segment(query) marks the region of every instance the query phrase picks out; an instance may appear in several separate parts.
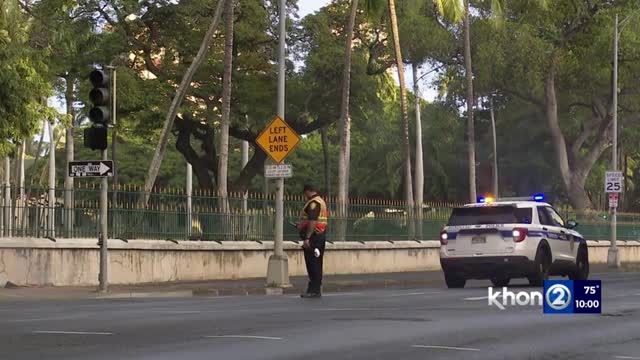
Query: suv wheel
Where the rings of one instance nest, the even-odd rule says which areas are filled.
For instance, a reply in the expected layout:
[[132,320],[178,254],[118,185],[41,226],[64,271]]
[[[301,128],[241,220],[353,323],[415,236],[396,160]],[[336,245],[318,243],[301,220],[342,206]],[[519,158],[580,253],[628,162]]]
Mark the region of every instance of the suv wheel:
[[509,285],[510,279],[509,277],[505,277],[497,276],[491,278],[491,281],[494,287],[504,287]]
[[464,277],[450,273],[445,273],[445,281],[448,288],[464,288],[465,284],[466,284],[466,280]]
[[546,248],[540,247],[537,252],[534,262],[534,273],[528,276],[529,283],[533,286],[543,286],[545,280],[548,280],[550,271],[551,263],[551,257]]
[[587,280],[589,273],[589,266],[588,251],[585,246],[581,246],[578,251],[576,261],[576,269],[569,274],[569,278],[572,280]]

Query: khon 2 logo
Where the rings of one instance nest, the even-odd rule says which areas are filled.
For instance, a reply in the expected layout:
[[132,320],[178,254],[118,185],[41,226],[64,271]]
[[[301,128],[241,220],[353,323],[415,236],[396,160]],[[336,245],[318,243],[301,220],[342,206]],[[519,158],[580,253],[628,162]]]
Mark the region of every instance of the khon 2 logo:
[[601,293],[601,280],[546,280],[544,286],[544,314],[551,314],[588,313],[601,313],[602,304]]
[[542,306],[544,314],[601,313],[602,304],[601,293],[601,280],[585,280],[581,281],[563,280],[546,280],[544,286],[544,291],[521,292],[515,293],[504,287],[500,291],[496,291],[491,287],[488,288],[488,305],[497,307],[501,310],[505,310],[506,306]]

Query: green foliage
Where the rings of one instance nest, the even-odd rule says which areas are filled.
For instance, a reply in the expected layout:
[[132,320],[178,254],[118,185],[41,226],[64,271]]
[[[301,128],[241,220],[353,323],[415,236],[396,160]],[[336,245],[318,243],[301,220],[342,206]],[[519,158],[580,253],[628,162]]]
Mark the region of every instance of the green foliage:
[[32,135],[36,131],[38,121],[43,117],[52,116],[53,112],[48,108],[44,100],[50,93],[50,86],[44,75],[47,70],[44,57],[45,53],[35,51],[29,45],[30,30],[27,22],[18,9],[17,0],[1,0],[0,5],[0,59],[0,155],[5,155],[13,151],[14,144],[21,142]]
[[[0,22],[0,154],[10,151],[16,141],[32,136],[44,117],[68,124],[68,119],[44,109],[42,101],[53,87],[62,98],[69,78],[75,83],[75,100],[86,104],[89,87],[86,76],[93,63],[118,65],[118,166],[120,183],[141,184],[175,88],[194,57],[217,3],[209,0],[139,2],[134,0],[102,1],[43,0],[32,2],[30,13],[20,11],[15,0],[0,0],[3,11]],[[513,0],[471,0],[470,5],[474,85],[478,100],[476,123],[478,192],[490,190],[493,155],[487,97],[493,96],[496,110],[501,195],[521,195],[542,191],[562,202],[567,195],[558,176],[544,108],[544,83],[552,58],[556,61],[560,124],[569,146],[591,121],[594,99],[610,98],[613,19],[618,12],[622,19],[639,9],[635,1]],[[439,69],[435,84],[442,95],[433,104],[422,103],[426,200],[465,201],[467,188],[465,119],[461,110],[465,91],[460,20],[464,14],[464,0],[396,0],[401,46],[407,62]],[[388,0],[361,0],[356,23],[351,79],[352,150],[349,189],[351,196],[401,198],[402,168],[399,92],[393,79],[393,53],[388,28]],[[324,160],[319,128],[328,128],[331,189],[337,189],[338,118],[340,108],[345,36],[350,0],[335,0],[316,13],[299,20],[290,16],[288,45],[292,62],[287,63],[287,121],[310,132],[287,161],[293,164],[295,177],[287,181],[287,192],[298,193],[302,183],[311,180],[324,188]],[[277,45],[277,8],[272,1],[238,0],[236,10],[232,112],[231,126],[235,134],[247,130],[250,138],[260,132],[276,111]],[[640,210],[640,149],[638,145],[640,102],[636,76],[640,71],[640,28],[636,17],[628,22],[620,37],[620,141],[627,160],[628,190],[626,205]],[[192,113],[197,121],[217,131],[220,117],[224,44],[224,30],[219,30],[206,60],[196,74],[180,113]],[[172,136],[157,185],[184,187],[186,162]],[[602,173],[609,167],[610,150],[590,170],[585,189],[595,201],[601,191]],[[239,177],[241,136],[230,139],[229,177]],[[582,158],[597,139],[594,131],[578,152]],[[76,158],[97,158],[97,154],[76,145]],[[262,191],[263,179],[257,175],[250,184],[250,191]],[[191,139],[193,150],[205,157],[204,143]],[[75,125],[81,127],[84,108],[78,104]],[[288,1],[290,15],[296,11],[296,1]],[[81,129],[76,130],[76,144],[82,144]],[[45,160],[41,159],[35,172],[41,175]],[[64,153],[58,149],[58,164],[63,164]]]

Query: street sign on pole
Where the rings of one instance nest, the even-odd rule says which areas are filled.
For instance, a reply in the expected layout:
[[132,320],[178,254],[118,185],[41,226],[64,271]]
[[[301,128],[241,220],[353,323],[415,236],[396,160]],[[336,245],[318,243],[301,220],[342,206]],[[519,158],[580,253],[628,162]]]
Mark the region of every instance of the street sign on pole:
[[619,194],[617,193],[609,193],[609,208],[617,208],[619,204]]
[[279,164],[283,162],[285,158],[289,155],[300,142],[300,136],[279,116],[275,116],[268,125],[258,137],[256,141],[257,143],[263,150],[275,163]]
[[290,178],[293,176],[292,165],[290,164],[270,164],[265,166],[265,177],[269,179],[280,178]]
[[607,171],[605,175],[605,193],[622,193],[622,185],[623,179],[622,172],[618,171]]
[[97,160],[93,161],[77,161],[69,162],[68,169],[68,173],[69,177],[112,177],[114,172],[114,164],[112,160]]

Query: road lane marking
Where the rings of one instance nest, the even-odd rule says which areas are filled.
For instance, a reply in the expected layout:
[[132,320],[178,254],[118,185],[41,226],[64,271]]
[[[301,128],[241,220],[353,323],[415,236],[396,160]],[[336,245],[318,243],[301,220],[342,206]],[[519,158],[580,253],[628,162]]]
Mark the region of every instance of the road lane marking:
[[465,298],[462,300],[470,301],[488,300],[488,296],[483,296],[481,297],[471,297]]
[[364,293],[360,292],[350,292],[346,293],[334,293],[324,294],[322,295],[328,297],[332,296],[336,297],[341,296],[348,296],[361,295]]
[[412,293],[405,293],[395,294],[385,295],[381,297],[386,298],[401,297],[406,296],[415,296],[429,294],[438,294],[443,292],[428,292],[430,293],[422,292],[414,292]]
[[622,359],[632,359],[639,360],[640,358],[640,357],[623,356],[613,356],[613,358]]
[[64,320],[68,320],[71,318],[67,317],[62,317],[64,318],[44,318],[24,319],[14,319],[4,320],[0,321],[0,323],[6,323],[25,322],[44,321],[53,321]]
[[107,332],[91,332],[71,331],[35,331],[32,333],[37,334],[53,334],[74,335],[113,335],[113,333]]
[[272,340],[283,340],[283,338],[276,337],[260,336],[240,335],[220,335],[218,336],[203,336],[206,338],[238,338],[251,339]]
[[320,309],[313,309],[313,311],[369,311],[373,309],[368,308],[322,308]]
[[[170,314],[177,314],[175,315],[184,314],[192,314],[211,313],[215,313],[222,312],[222,310],[170,310],[161,310],[156,312],[159,312],[157,313]],[[231,310],[228,310],[224,312],[227,312]]]
[[636,296],[640,295],[640,294],[624,294],[620,295],[607,296],[605,297],[609,299],[618,298],[622,298],[632,296]]
[[439,346],[419,345],[413,345],[410,347],[417,348],[422,348],[441,349],[450,350],[469,351],[481,351],[480,349],[472,348],[453,347],[443,346]]
[[[332,297],[353,296],[362,295],[365,293],[359,292],[349,292],[347,293],[324,293],[323,292],[322,297]],[[300,298],[300,295],[288,295],[287,298]]]

